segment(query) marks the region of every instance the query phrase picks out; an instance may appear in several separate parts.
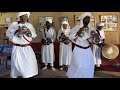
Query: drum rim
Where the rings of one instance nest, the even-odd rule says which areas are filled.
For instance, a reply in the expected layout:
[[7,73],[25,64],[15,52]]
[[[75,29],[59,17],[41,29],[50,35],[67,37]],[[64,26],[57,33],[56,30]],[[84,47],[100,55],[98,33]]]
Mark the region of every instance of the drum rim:
[[[116,45],[112,44],[106,44],[108,45],[116,47],[117,53],[115,57],[107,57],[104,53],[102,48],[102,55],[102,56],[106,58],[107,59],[111,60],[116,58],[117,56],[118,58],[119,53],[119,49]],[[101,47],[103,48],[105,47]]]

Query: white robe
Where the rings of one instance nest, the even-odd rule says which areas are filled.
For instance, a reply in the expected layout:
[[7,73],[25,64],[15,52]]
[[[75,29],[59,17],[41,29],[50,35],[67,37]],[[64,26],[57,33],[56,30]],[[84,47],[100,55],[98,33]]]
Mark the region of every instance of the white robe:
[[[101,55],[101,47],[98,46],[94,44],[93,46],[93,50],[94,60],[95,65],[100,66],[102,64]],[[103,39],[105,39],[105,35],[103,30],[102,30],[100,31],[99,31],[101,38],[100,36],[101,41],[98,43],[103,43]]]
[[[69,77],[67,78],[93,78],[94,76],[94,60],[92,51],[90,47],[86,49],[78,48],[80,47],[75,46],[72,54],[72,58],[70,66],[68,69],[67,73],[65,74]],[[86,31],[85,33],[85,37],[81,38],[79,37],[75,38],[77,37],[75,36],[77,31],[78,31],[80,27],[78,26],[80,25],[76,26],[72,29],[70,36],[71,40],[75,39],[76,38],[76,41],[75,43],[81,46],[85,47],[89,45],[89,41],[88,43],[87,39],[90,39],[91,35],[90,32],[94,29],[90,29],[88,33]]]
[[[52,41],[52,43],[48,45],[42,45],[42,51],[41,49],[42,53],[41,51],[42,57],[42,63],[46,63],[44,64],[51,63],[53,67],[55,59],[54,48],[54,43],[53,42],[55,41],[56,37],[56,33],[54,29],[55,28],[50,28],[47,32],[46,30],[44,34],[44,28],[42,31],[42,38],[46,39],[46,37],[51,39]],[[46,36],[45,38],[45,34],[46,32]]]
[[[28,78],[34,76],[38,74],[38,67],[37,62],[34,51],[33,50],[31,47],[31,46],[22,47],[13,45],[13,47],[11,57],[11,71],[10,76],[13,78],[17,78],[18,76],[22,76],[24,78]],[[12,42],[15,44],[19,44],[23,45],[24,44],[28,44],[32,41],[32,38],[35,38],[37,36],[34,28],[32,25],[32,24],[26,22],[25,24],[27,27],[28,28],[29,28],[32,34],[32,37],[29,37],[25,36],[30,42],[26,41],[23,37],[22,35],[22,38],[19,38],[15,35],[14,34],[15,31],[18,30],[18,24],[17,22],[13,22],[9,27],[7,31],[6,32],[7,37],[11,38]]]
[[[59,64],[60,66],[65,65],[70,65],[72,54],[72,43],[71,42],[67,45],[61,42],[60,41],[59,52]],[[58,32],[57,38],[59,41],[59,38],[62,32],[65,34],[65,36],[69,37],[70,28],[69,31],[68,29],[66,33],[64,29],[63,31],[60,29]]]

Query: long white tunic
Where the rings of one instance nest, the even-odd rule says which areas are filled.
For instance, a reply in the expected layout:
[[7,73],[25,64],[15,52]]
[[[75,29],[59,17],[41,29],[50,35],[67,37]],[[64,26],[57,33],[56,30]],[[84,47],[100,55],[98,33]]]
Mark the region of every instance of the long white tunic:
[[[65,65],[70,65],[72,54],[72,43],[71,42],[67,45],[61,42],[60,41],[59,52],[59,64],[60,66]],[[62,32],[65,34],[66,37],[69,37],[70,28],[69,31],[67,28],[66,33],[64,29],[63,31],[60,29],[58,32],[57,38],[59,41],[59,38]]]
[[[102,64],[101,55],[101,47],[98,46],[94,44],[93,46],[93,50],[94,60],[95,65],[100,66]],[[100,36],[101,41],[98,43],[103,43],[103,39],[105,39],[105,34],[103,30],[101,30],[100,32],[99,30]]]
[[[47,32],[47,29],[44,33],[44,30],[42,30],[42,38],[47,39],[45,38],[49,38],[52,40],[52,43],[48,45],[42,45],[42,51],[41,49],[42,53],[41,52],[42,55],[42,62],[46,64],[49,63],[53,64],[55,60],[54,47],[54,43],[53,42],[55,41],[56,37],[56,33],[54,29],[55,28],[50,28]],[[45,32],[46,33],[46,37],[45,36]]]
[[[22,76],[24,78],[28,78],[38,74],[38,67],[37,62],[34,51],[33,50],[31,47],[31,46],[22,47],[13,45],[13,47],[11,57],[11,72],[10,76],[13,78],[17,78],[18,76]],[[30,42],[26,41],[23,37],[22,35],[22,38],[19,38],[15,35],[14,34],[15,31],[18,30],[18,24],[17,22],[13,22],[9,27],[7,31],[6,32],[7,37],[11,38],[12,42],[15,44],[21,44],[21,45],[25,44],[29,44],[32,40],[32,38],[35,38],[37,36],[34,28],[32,25],[32,24],[26,22],[25,24],[27,27],[28,28],[29,28],[32,34],[32,37],[28,37],[24,35]]]
[[[92,51],[90,47],[86,49],[83,49],[75,46],[73,51],[72,58],[71,62],[70,67],[69,66],[66,76],[67,74],[68,78],[93,78],[94,76],[94,60]],[[94,29],[89,29],[89,32],[85,32],[84,34],[85,34],[83,38],[78,37],[78,38],[75,37],[76,33],[79,29],[80,28],[79,26],[75,26],[72,30],[71,35],[70,33],[70,37],[72,40],[76,38],[76,42],[75,43],[81,46],[85,47],[89,45],[89,42],[86,40],[89,39],[91,36],[90,31]]]

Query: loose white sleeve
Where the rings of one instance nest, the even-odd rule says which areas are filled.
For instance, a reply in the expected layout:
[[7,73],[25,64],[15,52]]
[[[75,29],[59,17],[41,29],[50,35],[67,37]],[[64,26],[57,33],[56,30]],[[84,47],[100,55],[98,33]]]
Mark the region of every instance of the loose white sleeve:
[[37,37],[37,35],[35,29],[32,24],[29,24],[28,27],[31,32],[33,38]]
[[69,39],[71,40],[75,40],[73,39],[77,38],[76,34],[79,30],[80,29],[79,25],[76,25],[76,26],[72,28],[69,34]]
[[105,35],[104,31],[101,31],[100,34],[102,39],[105,39]]
[[53,31],[53,35],[51,39],[53,43],[55,41],[56,37],[56,33],[54,29],[51,31]]
[[18,30],[19,26],[18,28],[17,22],[15,22],[11,23],[11,24],[8,28],[6,32],[6,36],[10,38],[12,38],[13,37],[16,30]]

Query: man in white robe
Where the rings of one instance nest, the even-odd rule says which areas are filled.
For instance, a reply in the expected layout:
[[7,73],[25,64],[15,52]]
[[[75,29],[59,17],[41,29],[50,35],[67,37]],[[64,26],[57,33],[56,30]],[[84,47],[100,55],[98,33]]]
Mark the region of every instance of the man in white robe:
[[48,18],[50,19],[46,19],[46,26],[45,27],[42,31],[42,51],[41,49],[42,53],[41,51],[42,57],[42,63],[46,64],[44,65],[46,66],[42,68],[43,70],[47,69],[48,63],[50,63],[51,68],[54,72],[55,71],[54,64],[55,59],[54,48],[54,42],[56,38],[56,34],[55,30],[52,25],[53,22],[52,19]]
[[69,21],[62,21],[61,25],[62,23],[61,28],[58,32],[57,38],[60,42],[59,53],[59,66],[61,66],[60,70],[63,70],[63,68],[64,70],[63,65],[65,65],[66,70],[70,64],[71,60],[72,52],[72,43],[69,41],[68,42],[70,43],[65,43],[68,41],[63,42],[65,41],[60,39],[62,39],[62,35],[64,39],[65,38],[68,38],[69,39],[68,36],[69,38],[69,34],[71,29],[70,30],[70,26],[68,22]]
[[[91,43],[92,41],[91,36],[92,38],[91,32],[92,30],[96,30],[92,27],[91,20],[92,14],[88,12],[84,13],[80,16],[80,25],[76,25],[76,26],[72,28],[70,35],[70,38],[75,45],[74,50],[73,48],[72,59],[70,65],[66,74],[68,78],[93,78],[94,76],[94,61],[93,54],[91,48]],[[83,34],[81,33],[83,30]]]
[[[37,62],[34,51],[33,50],[30,45],[30,43],[32,40],[33,37],[34,39],[37,35],[35,29],[32,24],[28,23],[27,21],[30,15],[30,12],[19,12],[17,17],[19,21],[11,23],[10,27],[9,25],[7,32],[6,30],[6,36],[10,38],[10,39],[13,43],[13,47],[11,57],[11,70],[10,77],[15,78],[19,77],[17,76],[22,76],[24,78],[29,78],[34,76],[38,74],[38,67]],[[23,26],[27,27],[26,28],[26,29],[22,27]]]
[[100,39],[100,42],[96,45],[95,43],[93,46],[93,52],[95,63],[96,68],[97,67],[100,67],[101,63],[102,65],[101,54],[102,46],[104,46],[105,36],[105,34],[103,30],[102,31],[102,27],[105,25],[102,23],[97,23],[96,25],[97,29],[96,30],[99,35]]

